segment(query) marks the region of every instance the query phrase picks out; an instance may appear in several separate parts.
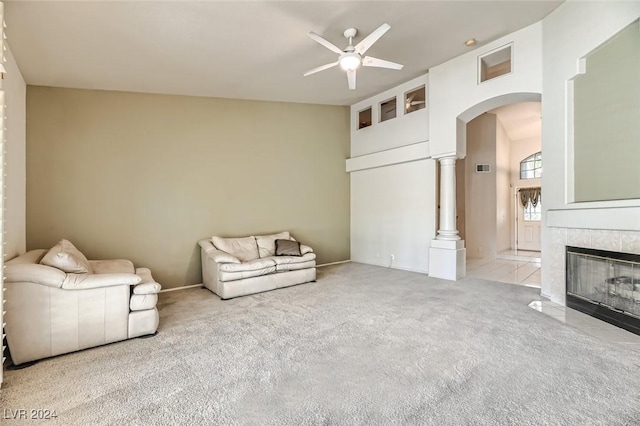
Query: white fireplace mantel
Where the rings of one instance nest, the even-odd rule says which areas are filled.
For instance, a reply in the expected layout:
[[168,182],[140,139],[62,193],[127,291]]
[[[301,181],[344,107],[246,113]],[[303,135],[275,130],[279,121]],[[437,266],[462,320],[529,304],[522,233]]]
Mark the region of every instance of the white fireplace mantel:
[[546,214],[546,226],[553,228],[568,228],[631,231],[640,231],[640,206],[612,206],[610,207],[584,207],[548,210]]

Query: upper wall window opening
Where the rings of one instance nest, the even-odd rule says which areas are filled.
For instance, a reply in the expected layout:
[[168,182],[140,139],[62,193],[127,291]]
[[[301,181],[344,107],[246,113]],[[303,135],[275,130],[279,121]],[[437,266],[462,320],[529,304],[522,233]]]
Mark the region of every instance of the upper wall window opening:
[[417,111],[426,107],[426,96],[425,85],[405,93],[405,106],[404,111],[406,115],[412,112]]
[[541,178],[542,170],[542,156],[540,151],[528,157],[521,161],[520,166],[520,179],[528,179]]
[[386,101],[380,103],[380,117],[379,122],[383,122],[397,117],[397,107],[396,96]]
[[357,130],[368,127],[372,125],[372,109],[373,108],[369,107],[358,113],[358,123]]
[[512,46],[510,43],[509,45],[501,47],[479,57],[478,58],[478,84],[495,78],[512,72],[512,57],[513,51]]

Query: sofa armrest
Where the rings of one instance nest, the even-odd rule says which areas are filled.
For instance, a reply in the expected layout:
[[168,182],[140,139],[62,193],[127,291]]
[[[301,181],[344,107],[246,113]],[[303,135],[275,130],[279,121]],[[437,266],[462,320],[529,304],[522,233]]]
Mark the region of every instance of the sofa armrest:
[[200,240],[199,244],[206,256],[212,260],[217,263],[241,263],[241,261],[236,257],[226,252],[216,249],[212,242],[209,240]]
[[302,244],[300,244],[300,247],[301,255],[304,255],[308,253],[312,253],[313,251],[314,250],[310,247],[306,245]]
[[203,251],[204,252],[215,249],[215,247],[210,239],[203,239],[198,242],[198,243],[201,248]]
[[59,288],[62,286],[67,274],[61,270],[56,268],[44,265],[28,263],[7,264],[5,271],[5,282],[29,282],[55,288]]
[[135,285],[140,283],[141,279],[138,275],[129,273],[94,274],[81,274],[69,273],[64,280],[62,285],[62,289],[75,290],[97,288],[124,285]]
[[161,285],[155,281],[151,274],[151,271],[147,268],[136,268],[136,274],[141,278],[141,282],[133,287],[133,293],[136,295],[146,295],[155,294],[159,293],[161,289]]

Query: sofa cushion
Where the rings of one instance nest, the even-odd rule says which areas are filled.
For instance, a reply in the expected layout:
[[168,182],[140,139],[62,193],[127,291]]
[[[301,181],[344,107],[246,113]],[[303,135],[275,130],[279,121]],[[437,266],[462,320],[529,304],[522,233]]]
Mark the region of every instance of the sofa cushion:
[[299,256],[276,256],[269,258],[273,260],[276,264],[276,272],[282,272],[303,269],[311,268],[315,268],[316,264],[316,254],[312,252]]
[[269,266],[259,269],[232,272],[218,271],[218,278],[220,282],[227,282],[246,279],[246,278],[250,278],[264,276],[274,274],[276,271],[276,267],[273,263]]
[[275,255],[275,249],[276,251],[275,242],[277,239],[281,239],[290,240],[290,233],[287,231],[269,235],[255,236],[259,251],[259,256],[262,258]]
[[40,263],[42,259],[48,250],[46,249],[35,249],[37,250],[32,250],[22,254],[10,260],[5,262],[5,265],[20,264],[36,264]]
[[310,261],[290,263],[278,264],[276,266],[276,272],[283,272],[297,270],[312,268],[315,268],[316,264],[315,260],[310,260]]
[[158,294],[133,294],[130,299],[130,311],[140,311],[155,308],[158,300]]
[[259,270],[270,267],[275,266],[276,262],[271,258],[260,259],[256,259],[249,261],[241,263],[231,263],[219,264],[219,270],[226,272],[243,272],[255,270]]
[[289,264],[298,263],[302,263],[310,261],[315,261],[316,257],[316,254],[312,252],[301,256],[275,256],[263,259],[266,260],[271,260],[277,265]]
[[224,238],[215,236],[211,238],[215,247],[236,257],[243,262],[253,260],[259,258],[259,252],[255,237],[252,236],[243,238]]
[[50,249],[40,262],[41,264],[54,267],[68,273],[85,273],[92,274],[93,272],[92,268],[87,259],[72,243],[67,240],[63,239]]
[[131,261],[124,259],[115,259],[111,260],[90,260],[89,263],[91,266],[94,274],[124,273],[128,273],[135,274],[135,269],[133,264]]
[[302,256],[300,249],[300,243],[296,241],[280,239],[276,239],[275,244],[276,248],[275,252],[276,256]]

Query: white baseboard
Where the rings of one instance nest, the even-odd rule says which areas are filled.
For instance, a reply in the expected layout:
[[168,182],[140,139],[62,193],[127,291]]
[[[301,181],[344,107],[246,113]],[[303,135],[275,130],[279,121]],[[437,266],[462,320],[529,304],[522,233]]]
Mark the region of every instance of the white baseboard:
[[[160,293],[182,290],[193,288],[201,287],[205,286],[202,284],[196,284],[192,285],[189,285],[166,289],[161,290]],[[322,264],[320,265],[316,265],[316,267],[321,267],[339,264],[348,263],[352,261],[350,260],[343,260],[345,261],[340,261]]]
[[334,265],[347,263],[351,262],[350,258],[349,260],[340,261],[328,263],[316,265],[316,267],[322,267]]
[[203,287],[203,284],[193,284],[195,285],[190,285],[172,288],[166,289],[161,290],[160,293],[162,293],[180,290],[188,289],[192,288]]
[[409,272],[413,272],[423,274],[427,274],[428,276],[428,270],[416,269],[409,268],[405,267],[398,267],[400,266],[386,264],[370,262],[360,261],[354,261],[357,263],[374,266],[391,269],[401,270]]

